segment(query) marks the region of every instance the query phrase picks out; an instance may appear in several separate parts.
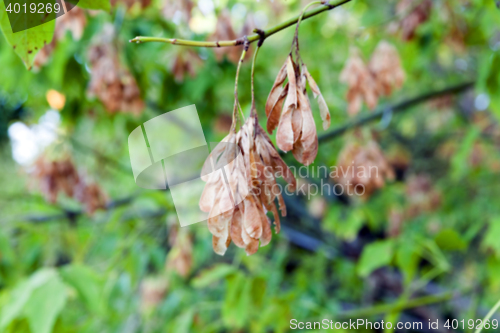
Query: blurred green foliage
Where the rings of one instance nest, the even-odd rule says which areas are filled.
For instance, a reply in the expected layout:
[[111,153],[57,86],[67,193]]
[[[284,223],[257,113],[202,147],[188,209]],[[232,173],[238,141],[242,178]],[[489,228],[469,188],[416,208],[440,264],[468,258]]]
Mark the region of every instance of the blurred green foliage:
[[[223,117],[232,114],[235,65],[226,59],[218,62],[211,49],[194,49],[201,60],[194,77],[186,74],[181,82],[175,79],[171,63],[182,48],[159,43],[131,44],[126,41],[138,35],[206,40],[208,33],[194,33],[192,21],[176,23],[161,12],[166,3],[156,0],[146,6],[81,0],[78,7],[96,10],[85,12],[87,22],[81,40],[74,40],[69,32],[56,45],[47,63],[36,70],[31,67],[36,53],[28,53],[28,46],[41,48],[53,33],[44,26],[31,29],[22,37],[10,34],[2,1],[0,19],[4,38],[0,39],[0,95],[5,102],[0,108],[0,136],[6,138],[8,127],[18,120],[33,127],[50,108],[45,93],[53,88],[66,96],[57,140],[43,152],[49,157],[71,156],[79,170],[103,188],[113,203],[124,201],[88,216],[77,201],[62,195],[54,205],[45,201],[32,174],[12,160],[12,141],[1,143],[0,172],[0,332],[289,332],[291,318],[306,321],[362,317],[367,312],[372,320],[427,320],[428,313],[403,308],[410,298],[436,294],[436,290],[461,292],[468,301],[461,308],[448,299],[432,307],[432,314],[440,318],[479,319],[500,297],[500,207],[495,201],[500,195],[498,122],[500,115],[500,11],[491,0],[433,0],[430,18],[418,27],[415,38],[406,42],[390,31],[390,24],[399,21],[395,11],[397,1],[380,2],[357,0],[303,22],[300,28],[301,56],[316,80],[331,110],[333,129],[348,121],[346,87],[337,80],[353,45],[359,48],[367,60],[380,40],[387,40],[398,48],[407,79],[403,88],[379,102],[384,105],[463,82],[475,81],[475,89],[455,97],[444,109],[427,102],[393,117],[383,130],[377,122],[366,126],[374,130],[385,153],[401,148],[411,156],[401,175],[366,200],[326,199],[326,210],[322,213],[303,197],[296,198],[306,212],[283,218],[286,229],[256,254],[247,258],[243,251],[232,246],[223,258],[213,254],[210,234],[204,225],[189,226],[190,263],[185,276],[169,264],[176,258],[172,249],[180,245],[167,239],[178,230],[174,206],[169,192],[141,190],[135,186],[129,164],[127,137],[134,128],[157,115],[187,105],[196,104],[208,142],[222,139],[227,133],[215,126]],[[92,74],[88,51],[103,32],[106,23],[115,26],[119,62],[134,76],[147,107],[140,115],[107,112],[100,100],[86,93]],[[264,105],[275,77],[289,51],[294,29],[289,28],[265,40],[255,68],[255,93],[259,114],[264,125]],[[241,12],[265,17],[267,28],[299,13],[306,3],[295,0],[253,1],[216,0],[214,16],[226,8],[233,12],[235,26],[242,26]],[[420,203],[431,197],[429,192],[414,200],[407,186],[409,176],[425,174],[440,200],[429,210]],[[321,144],[315,165],[336,165],[339,151],[352,137],[350,133]],[[250,61],[244,62],[240,76],[239,97],[246,116],[250,109]],[[393,234],[394,213],[417,209],[402,219]],[[319,241],[312,249],[287,229]],[[200,1],[194,2],[193,17],[202,18]],[[478,95],[489,101],[483,111],[477,108]],[[319,113],[313,104],[317,127],[322,128]],[[451,41],[457,28],[462,32],[459,40]],[[285,156],[288,164],[298,166],[291,156]],[[21,38],[29,38],[31,44],[26,46]]]

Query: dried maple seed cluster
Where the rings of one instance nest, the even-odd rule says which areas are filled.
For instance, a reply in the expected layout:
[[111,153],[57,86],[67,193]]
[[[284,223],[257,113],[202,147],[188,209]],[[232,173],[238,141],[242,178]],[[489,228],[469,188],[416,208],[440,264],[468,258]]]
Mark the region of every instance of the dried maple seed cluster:
[[266,103],[267,129],[270,134],[277,128],[276,138],[278,147],[286,152],[291,150],[295,158],[301,163],[305,165],[311,164],[314,160],[317,154],[318,146],[318,141],[315,123],[306,89],[306,83],[307,81],[314,95],[318,100],[321,117],[323,121],[323,128],[326,129],[330,126],[330,114],[325,101],[316,83],[308,71],[305,65],[300,66],[294,62],[290,54],[285,63],[279,71]]
[[[334,180],[343,185],[347,193],[362,193],[362,197],[367,198],[376,190],[384,186],[386,180],[393,180],[395,176],[392,168],[387,161],[376,141],[370,140],[366,145],[362,145],[356,142],[348,143],[339,154],[337,166],[340,171],[336,173]],[[362,188],[355,188],[360,185]]]
[[85,207],[85,211],[89,214],[93,214],[98,209],[105,207],[107,199],[101,188],[96,183],[86,183],[78,173],[72,161],[68,158],[57,161],[49,161],[42,156],[35,162],[34,169],[34,176],[38,179],[41,190],[47,201],[54,203],[57,201],[57,197],[60,192],[64,193],[69,197],[73,197],[81,203]]
[[[432,0],[425,0],[416,2],[412,0],[401,0],[398,4],[396,8],[396,13],[399,15],[403,15],[402,19],[399,23],[398,27],[401,33],[403,40],[408,41],[414,38],[416,29],[423,23],[427,21],[430,15],[432,7]],[[415,2],[417,4],[415,7]]]
[[406,181],[406,194],[409,205],[405,212],[405,216],[412,218],[426,212],[431,212],[436,210],[441,204],[441,196],[440,192],[436,190],[432,182],[432,179],[426,174],[411,175]]
[[140,95],[140,91],[134,78],[131,74],[125,67],[121,65],[116,48],[113,44],[114,28],[111,26],[105,26],[104,32],[100,37],[99,41],[90,48],[89,52],[89,56],[91,71],[91,78],[88,89],[91,95],[96,95],[104,105],[108,112],[112,113],[119,112],[130,112],[134,114],[140,114],[143,110],[145,106]]
[[193,261],[192,250],[192,240],[191,236],[186,228],[180,228],[176,225],[173,225],[169,231],[169,236],[168,240],[171,247],[166,260],[166,269],[176,271],[181,277],[187,277],[191,270]]
[[405,76],[398,53],[395,47],[385,41],[381,41],[373,53],[368,65],[366,65],[361,57],[359,50],[355,48],[351,48],[349,57],[340,75],[340,81],[348,85],[348,90],[346,98],[348,102],[348,111],[349,115],[356,115],[361,109],[363,101],[367,104],[368,108],[372,109],[376,107],[380,96],[389,96],[395,88],[401,88],[405,80]]
[[183,82],[185,74],[187,74],[191,77],[196,77],[196,69],[202,64],[202,60],[197,53],[192,50],[188,49],[177,49],[176,54],[172,57],[173,61],[171,65],[171,71],[173,74],[176,82]]
[[[256,113],[247,119],[238,132],[233,131],[221,142],[227,142],[227,146],[221,145],[221,153],[226,155],[225,160],[230,161],[224,169],[228,180],[227,185],[220,169],[201,178],[207,182],[200,201],[200,210],[209,213],[208,227],[213,236],[213,247],[216,254],[223,255],[232,240],[239,248],[245,248],[247,255],[254,254],[260,246],[266,246],[270,241],[272,236],[270,219],[266,216],[267,212],[273,212],[276,234],[280,229],[280,222],[278,210],[275,203],[277,199],[282,216],[286,216],[286,207],[283,199],[275,178],[282,176],[294,191],[297,182],[288,167],[279,155],[267,134],[258,123]],[[212,160],[211,155],[205,163],[205,169]]]

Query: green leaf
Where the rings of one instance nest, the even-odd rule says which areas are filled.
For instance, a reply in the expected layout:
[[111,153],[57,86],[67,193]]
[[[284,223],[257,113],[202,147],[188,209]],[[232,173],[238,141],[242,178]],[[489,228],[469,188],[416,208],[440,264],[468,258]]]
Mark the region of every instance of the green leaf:
[[443,250],[455,251],[458,250],[464,250],[467,246],[467,244],[455,230],[449,229],[443,229],[436,235],[435,240],[436,244]]
[[383,241],[378,241],[367,245],[364,249],[357,267],[358,273],[361,277],[366,277],[373,271],[390,263],[392,259],[393,255],[393,249],[394,245],[392,240],[385,240]]
[[44,24],[28,29],[15,33],[13,33],[5,8],[4,1],[0,1],[0,27],[7,41],[24,63],[29,71],[32,67],[33,62],[36,55],[45,45],[51,42],[54,34],[55,26],[55,20],[52,20]]
[[468,130],[466,135],[462,141],[459,149],[453,157],[451,161],[451,168],[452,172],[451,176],[453,180],[458,180],[467,174],[469,166],[468,159],[472,151],[474,143],[479,136],[480,132],[477,128],[473,127]]
[[186,311],[179,316],[176,321],[176,332],[179,333],[188,333],[190,332],[194,317],[194,309],[192,308]]
[[400,242],[396,253],[396,263],[403,273],[404,277],[405,284],[411,283],[412,279],[416,274],[420,257],[420,248],[413,242],[409,241]]
[[86,305],[89,310],[101,314],[105,311],[104,301],[102,295],[103,290],[102,279],[89,267],[77,264],[64,267],[59,273],[66,283],[76,289],[80,297]]
[[228,276],[226,295],[222,309],[222,319],[229,327],[243,328],[253,308],[252,305],[251,300],[252,279],[246,277],[241,273]]
[[111,9],[110,1],[108,0],[80,0],[78,3],[78,7],[85,9],[99,10],[110,11]]
[[210,269],[202,271],[199,276],[195,277],[192,282],[192,286],[196,288],[204,288],[216,282],[219,282],[227,276],[236,272],[238,269],[233,266],[225,264],[219,264]]
[[33,274],[29,279],[17,285],[17,287],[10,292],[9,297],[10,302],[1,309],[0,320],[0,330],[2,330],[9,325],[12,321],[20,316],[26,304],[30,298],[33,290],[44,284],[56,275],[55,271],[51,269],[42,269]]
[[57,317],[63,308],[66,302],[67,296],[66,286],[58,275],[54,274],[49,281],[35,290],[33,292],[29,300],[26,304],[24,309],[24,313],[29,323],[30,327],[32,333],[51,333]]
[[489,227],[483,240],[482,245],[484,248],[488,248],[493,250],[497,258],[500,258],[500,218],[497,217],[491,221]]

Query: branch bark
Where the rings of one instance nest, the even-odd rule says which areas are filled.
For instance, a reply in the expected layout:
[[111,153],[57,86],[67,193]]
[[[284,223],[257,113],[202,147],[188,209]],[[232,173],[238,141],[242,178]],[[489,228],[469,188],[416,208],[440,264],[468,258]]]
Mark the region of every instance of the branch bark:
[[[239,38],[234,40],[216,41],[199,41],[171,38],[152,37],[142,36],[138,36],[130,40],[130,42],[140,43],[153,42],[161,42],[176,45],[198,47],[229,47],[243,45],[245,40],[245,36]],[[266,30],[255,29],[254,34],[247,36],[249,44],[261,40],[260,44],[268,37],[297,23],[301,16],[300,14],[288,20]],[[353,0],[342,0],[331,5],[329,1],[323,1],[322,6],[304,13],[302,20],[309,18],[342,5]]]
[[444,89],[426,93],[393,105],[386,106],[378,109],[368,115],[358,117],[347,123],[320,136],[318,138],[319,143],[325,142],[343,134],[347,131],[366,124],[378,119],[383,116],[385,112],[399,113],[409,109],[413,106],[427,101],[437,97],[449,94],[456,94],[464,91],[474,86],[474,82],[467,82],[458,85],[449,87]]

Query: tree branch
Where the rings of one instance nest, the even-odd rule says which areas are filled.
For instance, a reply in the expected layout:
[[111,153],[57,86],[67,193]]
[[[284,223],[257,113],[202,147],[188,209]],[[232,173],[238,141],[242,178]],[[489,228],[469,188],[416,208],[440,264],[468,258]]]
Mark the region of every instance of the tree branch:
[[[243,36],[235,40],[217,41],[197,41],[172,38],[152,37],[138,36],[130,40],[130,42],[140,43],[153,42],[159,42],[168,43],[174,45],[201,47],[226,47],[243,45],[245,40]],[[290,19],[266,30],[255,29],[253,34],[247,37],[249,44],[260,40],[260,44],[268,37],[297,23],[301,16],[300,14]],[[322,1],[322,6],[307,12],[303,15],[302,20],[309,18],[342,5],[353,0],[342,0],[334,4],[330,4],[330,1]]]
[[407,110],[411,107],[443,95],[460,93],[474,86],[474,82],[467,82],[440,90],[427,93],[401,102],[397,104],[386,106],[378,109],[368,115],[361,116],[354,119],[341,126],[318,137],[319,144],[320,143],[327,141],[341,135],[351,129],[361,126],[378,119],[384,115],[384,113],[389,111],[395,114]]

